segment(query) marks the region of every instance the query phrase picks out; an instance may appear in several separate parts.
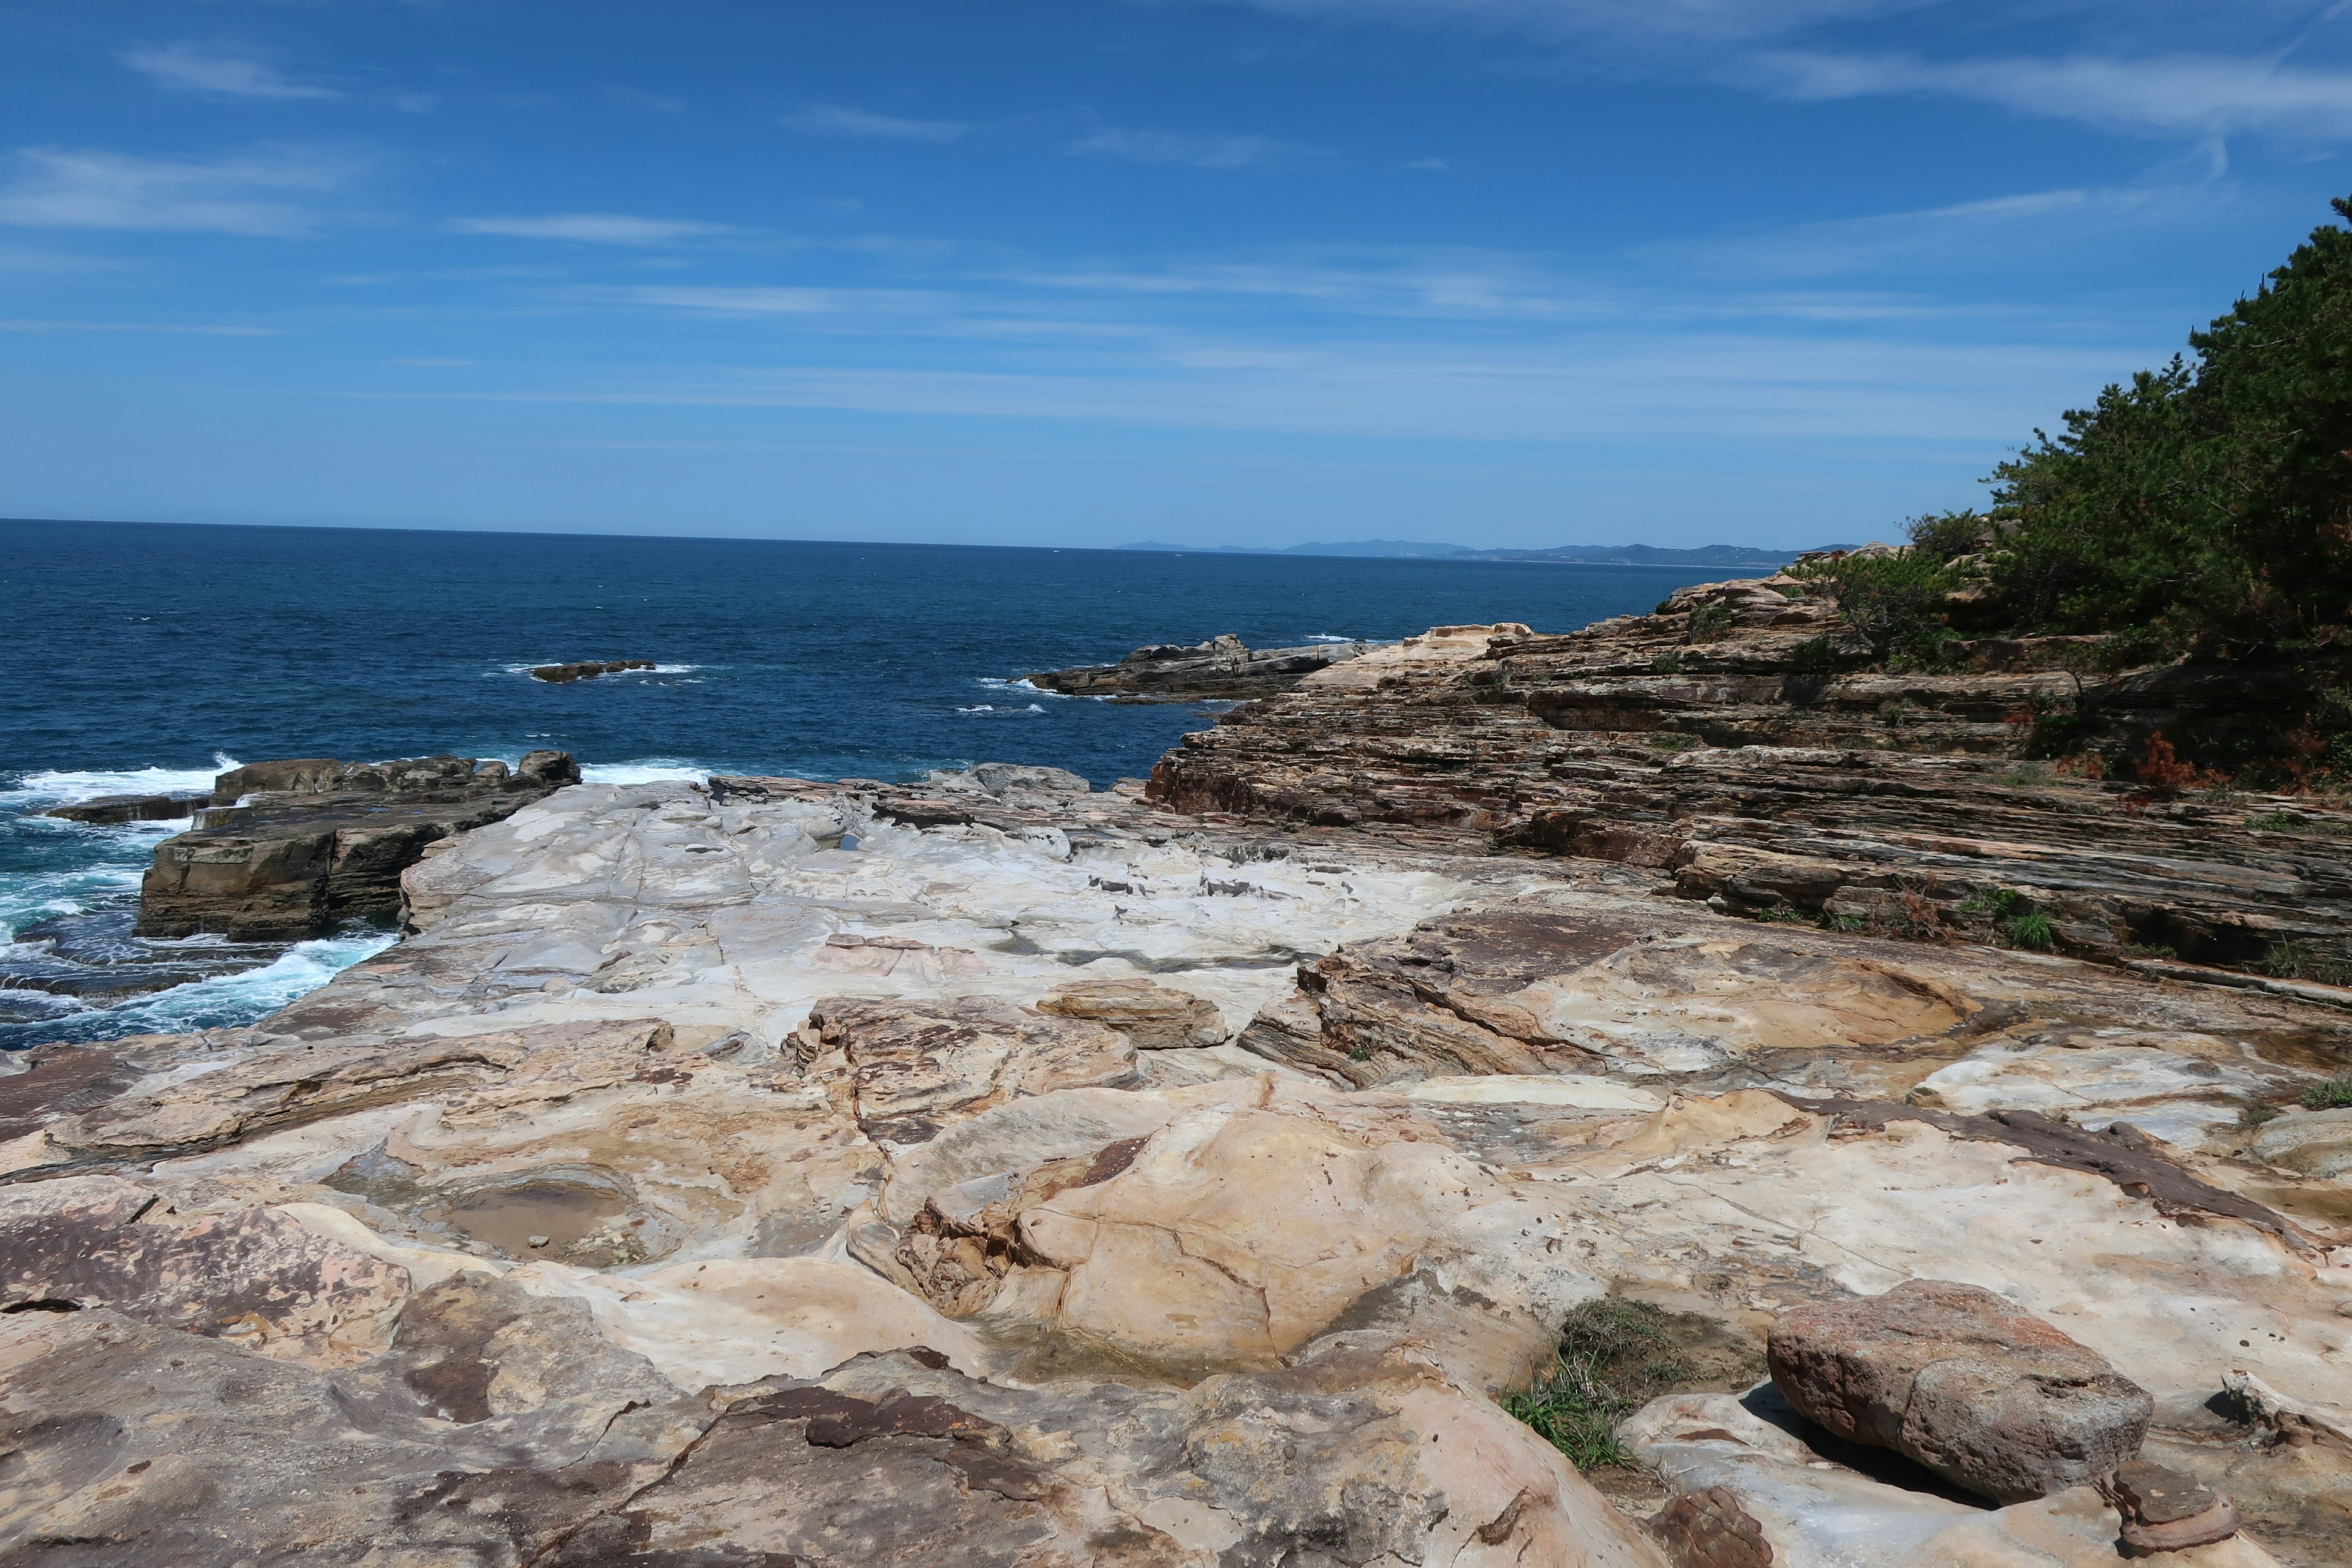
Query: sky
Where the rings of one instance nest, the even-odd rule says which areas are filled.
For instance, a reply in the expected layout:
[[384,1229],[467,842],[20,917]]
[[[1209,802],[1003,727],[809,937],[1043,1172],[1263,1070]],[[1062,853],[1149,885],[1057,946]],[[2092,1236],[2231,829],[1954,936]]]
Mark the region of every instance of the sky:
[[2169,357],[2352,192],[2352,0],[0,0],[0,516],[1045,544],[1252,544],[1388,538],[1496,547],[1732,542],[1790,547],[1898,535],[1905,516],[1980,502],[1991,467],[2104,384]]

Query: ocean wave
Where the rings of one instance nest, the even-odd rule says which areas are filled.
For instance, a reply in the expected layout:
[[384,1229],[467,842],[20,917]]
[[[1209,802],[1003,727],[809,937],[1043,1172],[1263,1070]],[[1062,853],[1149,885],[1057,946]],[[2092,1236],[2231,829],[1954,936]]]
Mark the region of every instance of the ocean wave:
[[669,782],[707,783],[711,769],[695,763],[677,759],[653,758],[616,763],[583,764],[582,771],[583,783],[614,785],[626,785]]
[[986,689],[1034,697],[1066,699],[1071,695],[1034,686],[1029,679],[976,678],[975,683]]
[[216,753],[214,767],[203,770],[149,767],[132,770],[105,771],[43,770],[21,774],[13,784],[0,790],[0,810],[21,810],[31,806],[71,804],[110,795],[184,794],[209,791],[216,774],[242,765],[224,753]]
[[312,940],[296,943],[268,965],[179,985],[102,1011],[110,1034],[171,1033],[247,1024],[287,1005],[328,982],[343,969],[384,951],[397,939],[390,932]]
[[1309,634],[1305,638],[1305,642],[1331,644],[1350,643],[1364,640],[1356,637],[1326,634]]
[[1043,713],[1045,710],[1042,705],[1034,702],[1024,706],[1017,707],[1012,706],[1000,707],[989,704],[956,708],[957,713],[969,715],[984,714],[999,714],[1013,715],[1031,713]]

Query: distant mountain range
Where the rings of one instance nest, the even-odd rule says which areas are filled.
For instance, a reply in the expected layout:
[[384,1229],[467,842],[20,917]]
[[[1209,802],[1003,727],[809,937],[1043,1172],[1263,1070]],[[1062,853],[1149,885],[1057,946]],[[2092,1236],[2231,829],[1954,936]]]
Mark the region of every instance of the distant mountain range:
[[1633,544],[1614,547],[1567,546],[1538,550],[1484,550],[1423,542],[1371,540],[1332,543],[1310,542],[1277,550],[1238,546],[1193,546],[1156,542],[1139,542],[1117,547],[1122,550],[1184,553],[1213,553],[1544,563],[1600,563],[1722,567],[1778,566],[1792,562],[1801,552],[1722,544],[1681,549]]

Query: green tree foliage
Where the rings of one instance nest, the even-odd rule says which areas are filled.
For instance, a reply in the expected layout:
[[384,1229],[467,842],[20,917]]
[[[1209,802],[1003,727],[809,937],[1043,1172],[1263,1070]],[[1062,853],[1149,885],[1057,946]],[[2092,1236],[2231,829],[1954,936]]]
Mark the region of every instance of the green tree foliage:
[[1949,635],[1939,615],[1944,599],[1958,581],[1945,561],[1925,549],[1916,548],[1885,554],[1850,554],[1839,560],[1811,563],[1790,569],[1790,575],[1827,584],[1845,625],[1869,643],[1874,658],[1889,661],[1889,668],[1935,668],[1942,662]]
[[[2316,229],[2257,292],[2189,340],[2195,355],[2105,389],[2093,408],[2066,413],[2061,435],[2036,431],[2036,442],[1997,471],[1995,518],[2006,533],[1992,560],[1997,583],[2024,625],[2062,631],[2156,631],[2175,648],[2214,654],[2305,644],[2352,619],[2352,231],[2331,224]],[[2338,215],[2352,219],[2350,197],[2332,203]]]

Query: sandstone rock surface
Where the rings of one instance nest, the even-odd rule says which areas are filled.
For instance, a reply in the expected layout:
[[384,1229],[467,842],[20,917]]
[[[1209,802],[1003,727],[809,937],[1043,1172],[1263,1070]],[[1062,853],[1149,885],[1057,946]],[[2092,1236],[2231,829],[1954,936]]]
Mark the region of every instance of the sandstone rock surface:
[[1969,644],[1967,667],[1949,673],[1885,673],[1808,584],[1781,577],[1680,589],[1650,616],[1622,617],[1557,637],[1512,626],[1444,628],[1321,672],[1187,739],[1154,770],[1152,797],[1183,811],[1338,826],[1384,823],[1451,830],[1494,848],[1613,860],[1670,876],[1675,894],[1732,913],[1823,920],[1892,935],[2007,942],[2009,925],[2029,912],[2047,921],[2056,951],[2113,960],[2176,963],[2179,979],[2210,979],[2209,969],[2259,972],[2278,945],[2352,960],[2352,876],[2341,810],[2259,795],[2221,803],[2152,793],[2130,778],[2092,779],[2023,757],[2036,702],[2081,710],[2086,740],[2129,741],[2168,728],[2263,738],[2296,724],[2310,693],[2291,667],[2161,668],[2084,676],[2072,638],[1980,638]]
[[1913,1279],[1867,1301],[1805,1306],[1782,1317],[1770,1332],[1769,1350],[1774,1384],[1794,1407],[1840,1438],[1898,1451],[1972,1491],[2004,1504],[2045,1497],[2105,1476],[2138,1452],[2154,1412],[2153,1398],[2095,1353],[2041,1320],[2016,1310],[1988,1289],[1938,1280]]
[[[1832,796],[1860,813],[1965,812],[1905,793],[1946,763],[1887,750],[1890,772],[1728,802],[1712,825],[1643,793],[1691,752],[1441,753],[1454,697],[1554,638],[1482,626],[1366,654],[1242,718],[1228,739],[1255,746],[1288,713],[1349,715],[1295,783],[1168,809],[1200,755],[1164,767],[1159,802],[1055,770],[992,764],[910,783],[571,785],[436,840],[399,878],[407,934],[254,1028],[43,1047],[0,1079],[0,1557],[57,1564],[2084,1565],[2115,1558],[2116,1508],[2089,1485],[1990,1509],[1891,1451],[1837,1442],[1769,1387],[1694,1391],[1633,1414],[1617,1435],[1651,1479],[1603,1491],[1496,1402],[1558,1367],[1559,1325],[1603,1296],[1650,1301],[1746,1349],[1774,1320],[1868,1307],[1916,1280],[1991,1291],[2146,1396],[2147,1454],[2227,1497],[2242,1528],[2176,1559],[2194,1568],[2320,1567],[2338,1558],[2352,1495],[2352,1220],[2340,1181],[2266,1158],[2243,1115],[2352,1067],[2352,1018],[2327,986],[1744,917],[1681,874]],[[1768,587],[1695,595],[1738,634],[1696,652],[1822,635],[1811,607]],[[1970,1436],[2020,1419],[2016,1380],[1934,1388]],[[2154,808],[2070,841],[2140,857],[2179,827]],[[1944,852],[1822,826],[1838,866]],[[339,764],[294,763],[237,791],[348,790]],[[1590,789],[1583,827],[1549,842],[1557,792]],[[1706,780],[1813,766],[1759,753]]]

